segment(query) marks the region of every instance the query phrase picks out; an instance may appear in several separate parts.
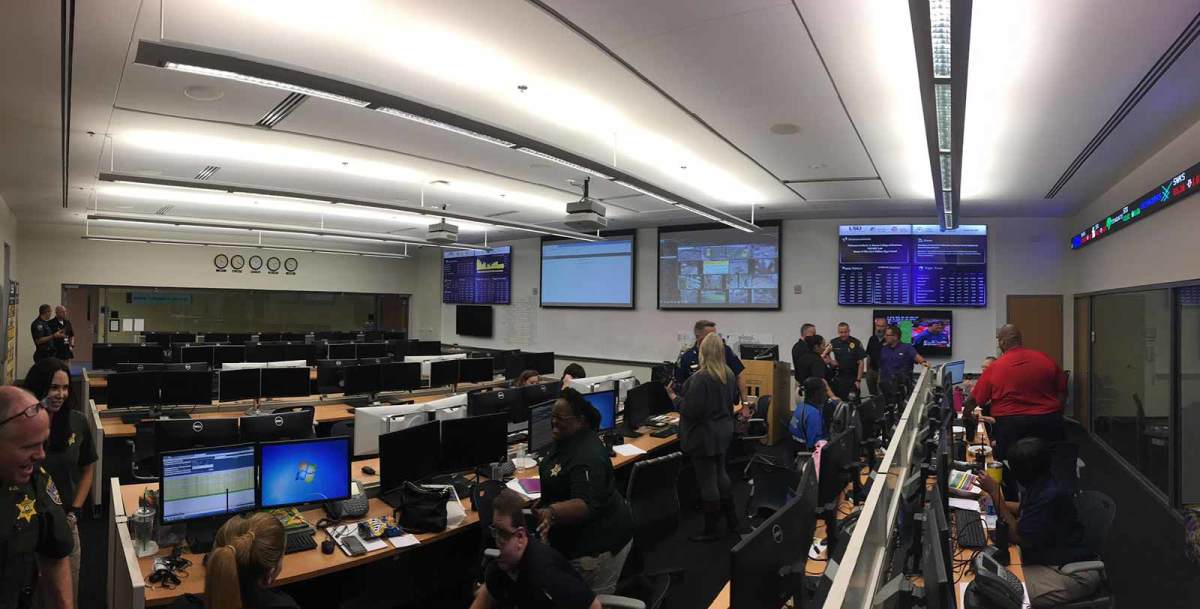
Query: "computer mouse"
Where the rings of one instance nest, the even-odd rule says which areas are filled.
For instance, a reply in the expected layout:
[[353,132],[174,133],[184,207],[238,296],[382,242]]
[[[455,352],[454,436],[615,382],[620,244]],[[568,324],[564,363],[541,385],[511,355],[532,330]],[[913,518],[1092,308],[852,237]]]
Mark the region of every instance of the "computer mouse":
[[362,473],[369,475],[376,475],[376,470],[370,466],[363,465],[361,469]]
[[320,547],[323,554],[332,554],[336,547],[335,541],[328,539],[320,543],[322,544]]

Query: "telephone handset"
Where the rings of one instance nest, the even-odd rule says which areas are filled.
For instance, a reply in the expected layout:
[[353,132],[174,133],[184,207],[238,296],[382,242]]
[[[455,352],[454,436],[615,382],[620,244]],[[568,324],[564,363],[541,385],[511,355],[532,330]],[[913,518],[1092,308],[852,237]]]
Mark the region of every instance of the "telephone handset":
[[997,548],[989,548],[979,553],[972,565],[977,576],[964,593],[964,604],[968,607],[993,607],[997,609],[1022,609],[1026,591],[1020,580],[995,558]]
[[360,518],[366,515],[368,511],[369,502],[367,497],[357,481],[351,481],[351,498],[344,500],[326,502],[324,506],[326,511],[330,518],[337,520],[349,518]]

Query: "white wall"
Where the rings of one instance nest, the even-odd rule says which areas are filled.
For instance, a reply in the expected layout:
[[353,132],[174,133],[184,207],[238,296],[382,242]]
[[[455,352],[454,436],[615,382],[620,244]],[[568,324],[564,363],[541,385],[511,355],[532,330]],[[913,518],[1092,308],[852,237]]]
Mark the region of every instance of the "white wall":
[[[828,338],[834,336],[837,322],[850,322],[853,333],[864,340],[868,337],[872,307],[837,307],[837,224],[872,222],[868,218],[785,221],[782,232],[783,276],[782,310],[769,312],[723,311],[668,312],[656,309],[656,228],[638,230],[635,310],[541,309],[533,290],[539,286],[540,242],[537,238],[513,241],[513,305],[496,307],[496,338],[482,339],[455,335],[454,305],[440,305],[440,298],[421,305],[439,307],[442,342],[550,351],[562,354],[643,361],[675,360],[679,334],[690,334],[693,322],[701,317],[716,320],[720,333],[764,335],[780,345],[782,358],[790,361],[790,350],[804,321],[816,324],[819,332]],[[995,352],[994,330],[1006,320],[1005,297],[1009,294],[1061,294],[1062,288],[1063,239],[1066,233],[1060,220],[1005,218],[1001,219],[969,219],[964,222],[989,226],[989,304],[983,309],[954,308],[955,344],[954,359],[967,359],[969,370],[977,370],[981,359]],[[515,340],[511,329],[515,319],[529,314],[534,331],[530,341]],[[440,275],[440,255],[421,259],[420,264]],[[423,319],[432,320],[437,313],[426,311]],[[803,293],[793,295],[793,286],[799,284]],[[922,223],[929,219],[895,220]]]
[[418,291],[416,278],[418,266],[415,259],[401,260],[322,254],[288,253],[299,261],[299,267],[296,276],[215,272],[212,259],[218,253],[250,255],[246,251],[216,248],[155,245],[82,240],[75,229],[42,225],[23,225],[18,238],[23,253],[16,274],[21,281],[21,300],[18,324],[19,346],[17,360],[18,377],[33,361],[28,329],[35,318],[39,304],[59,304],[63,284],[252,289],[411,294]]

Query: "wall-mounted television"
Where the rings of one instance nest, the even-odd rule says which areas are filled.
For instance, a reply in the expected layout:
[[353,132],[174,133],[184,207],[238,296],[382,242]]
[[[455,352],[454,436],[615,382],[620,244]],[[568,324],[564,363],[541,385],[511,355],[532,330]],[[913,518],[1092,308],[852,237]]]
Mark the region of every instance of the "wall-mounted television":
[[486,305],[460,305],[456,305],[456,335],[465,336],[492,338],[494,331],[494,308]]
[[897,326],[900,330],[901,342],[912,344],[922,356],[950,356],[952,352],[953,333],[952,312],[948,310],[877,310],[873,312],[872,318],[884,317],[888,324]]
[[511,275],[512,257],[510,245],[486,250],[450,250],[443,253],[443,304],[511,304]]
[[658,308],[663,309],[755,309],[776,310],[780,309],[781,255],[779,222],[762,222],[758,232],[748,233],[719,224],[661,227],[658,233]]

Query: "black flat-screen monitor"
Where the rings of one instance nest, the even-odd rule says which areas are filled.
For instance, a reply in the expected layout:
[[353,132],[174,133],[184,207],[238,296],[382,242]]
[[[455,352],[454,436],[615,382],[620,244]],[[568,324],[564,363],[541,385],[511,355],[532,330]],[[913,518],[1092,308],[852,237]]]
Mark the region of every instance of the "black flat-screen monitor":
[[357,352],[355,343],[329,343],[327,346],[327,359],[342,360],[350,360],[357,359]]
[[[804,598],[803,578],[786,578],[780,575],[781,569],[805,562],[812,544],[816,521],[814,493],[810,487],[806,492],[802,492],[745,537],[730,550],[730,609],[758,609],[782,607],[786,599],[797,596]],[[790,589],[784,584],[788,581],[800,581],[800,589]]]
[[243,345],[252,339],[252,334],[248,333],[228,333],[228,342],[237,345]]
[[306,367],[286,367],[282,368],[261,368],[261,397],[267,398],[286,397],[305,397],[310,395],[310,369]]
[[144,371],[142,372],[120,372],[107,374],[107,407],[113,408],[154,405],[160,403],[160,394],[161,371]]
[[117,350],[114,345],[103,343],[95,343],[92,348],[92,370],[112,370],[117,362],[114,358]]
[[356,360],[325,359],[321,359],[316,361],[318,392],[322,394],[335,393],[343,392],[343,369],[347,366],[356,365]]
[[387,347],[386,343],[382,342],[364,342],[356,344],[356,356],[361,359],[363,358],[384,357],[388,356]]
[[173,361],[179,363],[205,363],[211,365],[213,364],[213,346],[206,345],[177,344],[172,346],[173,356]]
[[130,345],[125,353],[127,358],[122,361],[138,363],[164,363],[165,357],[163,347],[159,345]]
[[408,348],[407,355],[422,356],[441,355],[441,341],[413,340],[408,342]]
[[407,332],[403,331],[384,331],[383,334],[383,339],[388,341],[393,340],[403,340],[407,338]]
[[430,387],[439,387],[457,384],[459,380],[459,360],[430,361]]
[[496,414],[503,414],[508,415],[513,408],[525,408],[521,392],[516,389],[499,389],[490,391],[486,390],[475,391],[468,394],[468,417]]
[[508,418],[506,413],[441,421],[441,454],[439,460],[439,471],[446,473],[463,471],[491,463],[503,461],[507,455],[507,438]]
[[949,536],[948,529],[941,529],[937,524],[937,515],[933,512],[937,509],[931,504],[926,506],[923,527],[921,563],[924,589],[925,607],[929,609],[954,609],[957,605],[954,577],[949,554]]
[[981,307],[987,306],[987,229],[985,225],[963,225],[951,230],[943,230],[937,225],[841,225],[839,229],[839,262],[838,301],[839,305],[880,305]]
[[213,366],[218,367],[225,363],[238,363],[245,362],[245,346],[241,344],[231,344],[229,345],[216,345],[212,347],[213,353]]
[[530,407],[558,397],[561,391],[561,381],[557,380],[556,381],[540,383],[519,388],[524,404]]
[[165,364],[159,363],[141,363],[126,362],[122,363],[116,363],[115,368],[116,372],[140,372],[161,371],[166,369]]
[[668,413],[674,410],[674,406],[666,392],[665,387],[659,382],[651,381],[629,389],[626,396],[625,405],[627,411],[633,401],[635,408],[643,409],[650,416],[656,416]]
[[202,335],[203,343],[224,343],[229,342],[230,335],[227,333],[207,332]]
[[381,391],[411,391],[421,388],[421,366],[419,362],[390,362],[381,365]]
[[953,335],[952,328],[953,316],[951,310],[874,310],[873,317],[884,317],[888,324],[897,326],[900,330],[900,342],[912,344],[922,356],[950,356],[952,352]]
[[220,402],[228,402],[249,399],[254,399],[260,397],[260,377],[261,369],[222,370],[218,376],[218,398]]
[[164,332],[146,332],[142,334],[142,342],[145,344],[155,344],[163,346],[168,346],[170,343],[170,333]]
[[444,304],[509,304],[511,299],[511,273],[512,263],[511,246],[504,246],[486,250],[449,250],[443,252],[442,279]]
[[851,464],[856,448],[849,445],[854,433],[850,429],[840,433],[832,435],[821,452],[818,500],[820,506],[834,506],[838,496],[844,489],[849,479],[847,475],[847,466]]
[[456,306],[456,326],[455,333],[461,336],[492,338],[493,332],[494,310],[492,306],[482,305],[469,305],[461,304]]
[[259,491],[259,506],[265,509],[310,503],[343,500],[350,497],[351,467],[351,436],[334,436],[333,437],[279,442],[258,443]]
[[213,373],[206,370],[202,371],[192,370],[168,370],[161,373],[161,403],[165,405],[211,405],[213,400]]
[[757,233],[747,233],[719,224],[660,228],[658,235],[658,308],[663,309],[756,309],[778,310],[780,306],[781,251],[780,244],[780,224],[764,222]]
[[290,342],[302,342],[306,341],[306,333],[300,332],[284,332],[280,334],[279,340]]
[[472,383],[478,383],[490,381],[494,378],[493,360],[490,358],[466,358],[459,361],[459,382]]
[[379,435],[380,492],[385,494],[402,486],[404,482],[418,482],[438,473],[441,449],[440,426],[439,422],[435,421],[384,434]]
[[318,359],[317,344],[298,342],[292,342],[283,346],[283,357],[281,361],[295,361],[304,360],[306,364],[311,365]]
[[258,336],[258,341],[263,342],[273,342],[282,340],[282,333],[278,332],[260,332]]
[[168,371],[208,371],[212,369],[210,365],[203,363],[192,363],[172,363],[164,364],[163,370]]
[[255,449],[253,445],[247,444],[160,453],[159,502],[159,522],[166,524],[179,523],[197,519],[234,514],[255,509],[257,505]]
[[623,424],[627,430],[633,431],[644,425],[646,421],[651,415],[651,410],[652,406],[649,393],[643,392],[640,398],[631,399],[630,396],[636,395],[634,391],[635,387],[627,392],[622,413],[623,417]]
[[381,381],[382,365],[378,364],[346,366],[342,369],[343,379],[343,392],[347,395],[370,394],[378,393],[382,388]]
[[553,444],[553,440],[551,421],[552,410],[555,400],[550,400],[544,403],[530,408],[527,428],[528,434],[528,453],[545,454]]
[[245,361],[250,362],[261,362],[284,361],[287,359],[285,353],[284,345],[280,343],[251,343],[245,346]]
[[194,418],[192,419],[161,419],[153,421],[155,446],[157,453],[209,446],[222,446],[238,443],[238,420],[234,418]]
[[169,340],[170,344],[188,344],[196,342],[197,336],[195,333],[171,333],[169,336]]
[[239,426],[241,442],[261,442],[311,438],[314,434],[313,422],[314,418],[314,410],[310,409],[296,411],[240,417]]

